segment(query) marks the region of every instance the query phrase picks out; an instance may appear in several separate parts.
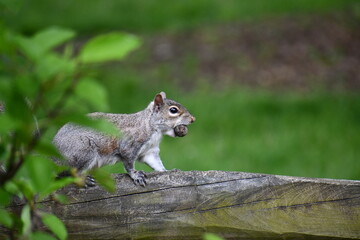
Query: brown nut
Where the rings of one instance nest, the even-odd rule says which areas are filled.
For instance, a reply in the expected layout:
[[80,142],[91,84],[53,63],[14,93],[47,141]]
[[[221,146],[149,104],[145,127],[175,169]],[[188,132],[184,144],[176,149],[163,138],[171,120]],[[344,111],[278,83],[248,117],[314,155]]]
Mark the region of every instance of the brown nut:
[[187,135],[188,129],[186,125],[179,125],[175,127],[174,130],[175,135],[179,137],[183,137]]

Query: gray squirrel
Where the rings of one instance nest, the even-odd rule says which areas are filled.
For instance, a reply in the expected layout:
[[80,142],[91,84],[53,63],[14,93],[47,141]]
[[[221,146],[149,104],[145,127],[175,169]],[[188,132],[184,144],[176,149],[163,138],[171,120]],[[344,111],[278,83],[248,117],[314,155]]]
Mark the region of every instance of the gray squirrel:
[[142,186],[146,185],[145,172],[135,170],[135,161],[137,160],[146,164],[156,171],[166,171],[160,158],[159,153],[160,152],[159,145],[163,135],[167,135],[173,137],[187,135],[187,126],[195,121],[195,117],[191,115],[189,111],[179,103],[167,98],[165,93],[161,92],[155,96],[154,100],[143,110],[139,112],[131,114],[118,114],[97,112],[88,114],[89,118],[98,118],[105,119],[113,124],[120,130],[121,134],[120,138],[112,137],[96,131],[89,128],[69,123],[65,125],[58,131],[53,140],[54,144],[66,160],[69,166],[75,168],[81,172],[90,169],[116,163],[122,161],[127,172],[134,182],[134,183]]

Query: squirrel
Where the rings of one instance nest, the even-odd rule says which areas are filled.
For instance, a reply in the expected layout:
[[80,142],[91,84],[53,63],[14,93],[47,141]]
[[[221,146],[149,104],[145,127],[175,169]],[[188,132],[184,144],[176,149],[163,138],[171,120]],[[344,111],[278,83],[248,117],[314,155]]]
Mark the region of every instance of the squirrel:
[[[53,140],[53,143],[66,160],[69,166],[75,168],[80,172],[97,167],[114,164],[120,161],[123,162],[125,169],[136,185],[146,186],[146,176],[144,172],[135,170],[135,161],[137,160],[146,164],[156,171],[166,171],[159,155],[160,150],[159,145],[163,135],[167,135],[173,137],[177,136],[181,137],[187,135],[187,125],[193,123],[196,119],[186,108],[176,101],[166,98],[166,94],[162,92],[155,96],[154,100],[143,110],[132,114],[119,114],[96,112],[88,114],[87,116],[94,119],[105,119],[111,123],[120,130],[121,136],[118,138],[109,136],[86,127],[81,126],[71,123],[67,123],[58,131]],[[86,185],[90,186],[95,185],[93,179]]]

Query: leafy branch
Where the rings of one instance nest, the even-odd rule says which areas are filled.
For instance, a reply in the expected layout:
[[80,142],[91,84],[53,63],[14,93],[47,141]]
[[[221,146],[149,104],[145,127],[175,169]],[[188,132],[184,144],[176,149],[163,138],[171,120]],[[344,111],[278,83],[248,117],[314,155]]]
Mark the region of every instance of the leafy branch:
[[[92,108],[102,111],[107,109],[106,90],[96,80],[88,76],[87,69],[95,64],[122,59],[130,52],[140,45],[139,39],[133,35],[117,32],[110,33],[94,37],[85,44],[76,56],[71,40],[76,36],[74,31],[62,28],[53,27],[44,30],[31,37],[26,37],[12,32],[4,28],[0,30],[1,53],[0,96],[0,223],[7,228],[10,239],[15,239],[21,237],[25,239],[55,239],[67,239],[66,227],[54,214],[41,212],[39,208],[38,200],[51,196],[54,200],[62,202],[66,201],[65,197],[57,195],[55,191],[69,184],[82,181],[76,176],[59,179],[55,177],[64,169],[54,164],[50,157],[61,157],[51,143],[54,134],[66,121],[93,127],[101,131],[111,132],[112,128],[102,122],[89,121],[84,114]],[[8,207],[14,197],[20,198],[24,203],[20,215],[11,212]],[[113,189],[109,184],[109,175],[100,169],[95,176],[99,176],[98,182],[104,184],[109,189]],[[53,235],[40,231],[45,228],[51,231]]]

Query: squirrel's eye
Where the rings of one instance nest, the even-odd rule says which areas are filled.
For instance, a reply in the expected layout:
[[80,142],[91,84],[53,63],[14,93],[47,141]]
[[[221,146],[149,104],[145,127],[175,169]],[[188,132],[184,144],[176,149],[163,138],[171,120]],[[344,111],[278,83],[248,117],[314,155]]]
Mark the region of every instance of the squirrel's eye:
[[178,111],[178,108],[174,107],[172,107],[169,109],[170,113],[174,114],[178,113],[179,109]]

